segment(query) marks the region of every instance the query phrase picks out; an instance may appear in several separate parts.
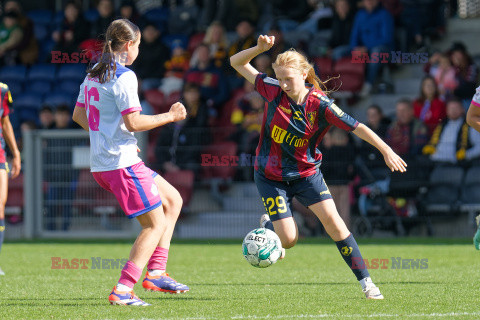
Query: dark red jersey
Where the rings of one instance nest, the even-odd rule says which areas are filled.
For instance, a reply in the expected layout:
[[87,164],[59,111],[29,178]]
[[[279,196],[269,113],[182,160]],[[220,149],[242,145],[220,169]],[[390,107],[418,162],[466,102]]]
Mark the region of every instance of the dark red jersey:
[[282,91],[277,80],[270,78],[265,74],[258,74],[255,83],[256,89],[266,101],[259,144],[256,150],[255,170],[262,174],[268,179],[280,181],[288,181],[313,175],[317,172],[322,160],[322,155],[318,147],[324,135],[332,125],[348,131],[354,130],[358,125],[357,121],[337,107],[322,91],[311,87],[305,102],[299,106]]
[[[8,87],[6,84],[0,82],[0,118],[2,118],[8,116],[11,112],[12,97]],[[3,135],[1,123],[0,124],[0,163],[4,163],[6,162],[5,153],[5,142],[3,138]]]

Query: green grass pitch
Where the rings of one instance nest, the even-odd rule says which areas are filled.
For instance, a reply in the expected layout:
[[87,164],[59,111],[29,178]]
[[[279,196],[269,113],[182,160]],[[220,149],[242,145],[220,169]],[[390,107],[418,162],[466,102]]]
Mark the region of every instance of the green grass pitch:
[[[181,295],[169,295],[143,291],[140,283],[135,286],[136,293],[153,306],[144,308],[135,307],[111,306],[106,300],[120,273],[120,269],[92,269],[92,256],[107,259],[122,259],[128,257],[131,242],[51,242],[5,243],[0,256],[0,265],[7,275],[0,278],[0,319],[301,319],[480,319],[478,296],[480,284],[480,255],[469,241],[403,239],[386,241],[359,239],[359,244],[365,259],[390,259],[386,269],[371,269],[371,276],[386,298],[382,301],[367,301],[353,275],[344,262],[332,241],[322,240],[300,240],[296,247],[287,251],[286,259],[266,269],[258,269],[250,266],[241,254],[241,240],[229,242],[174,242],[171,248],[167,271],[177,280],[190,286],[191,291]],[[87,269],[52,269],[52,257],[88,259]],[[427,268],[412,268],[392,269],[392,256],[407,259],[428,259]]]

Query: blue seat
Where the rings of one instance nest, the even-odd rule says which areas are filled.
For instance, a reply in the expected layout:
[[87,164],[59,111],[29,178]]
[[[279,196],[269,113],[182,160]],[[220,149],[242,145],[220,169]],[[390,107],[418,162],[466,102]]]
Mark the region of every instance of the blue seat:
[[156,8],[148,11],[144,14],[145,19],[153,23],[164,22],[168,21],[169,13],[169,9],[165,8]]
[[162,37],[162,42],[166,45],[167,45],[172,51],[175,47],[180,46],[185,49],[187,49],[189,40],[189,38],[187,35],[179,34],[170,34]]
[[49,35],[50,37],[49,29],[46,25],[40,24],[35,24],[34,27],[34,34],[37,41],[41,41],[45,40]]
[[60,81],[59,84],[59,88],[61,91],[66,93],[70,95],[78,95],[82,81],[70,80],[66,80],[64,81]]
[[28,92],[24,92],[24,93],[18,96],[14,101],[14,106],[15,110],[20,111],[18,110],[26,108],[35,109],[40,109],[42,105],[42,95],[37,93]]
[[33,65],[30,69],[28,73],[28,79],[31,80],[48,80],[53,82],[55,79],[56,70],[56,66],[53,64],[36,64],[38,65]]
[[76,97],[66,93],[57,91],[50,94],[46,95],[44,101],[43,99],[43,104],[50,105],[55,107],[64,104],[70,107],[74,102]]
[[19,125],[20,124],[26,121],[32,121],[38,124],[39,120],[39,114],[38,109],[26,108],[24,108],[17,111],[16,111],[18,118]]
[[96,21],[99,17],[99,14],[97,10],[95,9],[90,9],[84,12],[84,17],[87,21],[92,22]]
[[65,64],[61,65],[57,75],[57,79],[61,81],[66,80],[73,80],[80,81],[83,80],[86,75],[86,65],[81,63],[76,63],[78,64]]
[[16,100],[17,95],[21,94],[23,90],[23,81],[14,80],[10,80],[7,82],[8,81],[4,82],[8,85],[9,89],[10,90],[14,100],[15,98]]
[[41,94],[42,96],[52,91],[52,85],[50,81],[40,80],[35,80],[25,84],[25,87],[29,89],[27,90],[30,92]]
[[39,9],[37,10],[32,10],[27,13],[27,16],[31,18],[33,20],[34,24],[38,24],[49,25],[52,21],[53,15],[52,11],[44,9]]
[[23,82],[25,80],[26,76],[26,72],[27,68],[25,66],[21,65],[16,65],[18,66],[9,66],[3,67],[0,71],[0,81],[5,82],[11,81],[14,80]]
[[52,39],[48,38],[45,39],[45,40],[39,43],[40,44],[39,61],[41,62],[45,62],[48,60],[51,64],[51,56],[50,58],[51,52],[52,52],[55,45],[55,43]]

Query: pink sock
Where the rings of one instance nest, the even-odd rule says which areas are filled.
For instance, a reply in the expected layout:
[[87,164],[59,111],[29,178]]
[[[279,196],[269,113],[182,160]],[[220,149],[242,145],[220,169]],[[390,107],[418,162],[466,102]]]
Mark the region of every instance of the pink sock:
[[156,248],[151,257],[148,263],[147,268],[149,270],[166,270],[166,266],[168,258],[169,249],[167,249],[160,247],[156,247]]
[[131,288],[133,288],[140,278],[142,274],[142,269],[141,269],[132,262],[128,261],[125,265],[121,272],[121,276],[118,282],[127,286]]

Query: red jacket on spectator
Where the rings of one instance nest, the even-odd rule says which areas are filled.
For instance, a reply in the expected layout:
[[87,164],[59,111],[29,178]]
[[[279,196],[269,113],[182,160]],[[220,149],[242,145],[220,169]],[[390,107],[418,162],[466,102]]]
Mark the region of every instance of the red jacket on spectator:
[[[446,108],[445,104],[442,100],[438,98],[434,98],[430,103],[430,107],[426,106],[425,105],[426,100],[416,99],[413,104],[414,108],[414,113],[415,117],[423,122],[427,126],[428,130],[428,134],[430,137],[435,128],[442,120],[446,118]],[[424,105],[427,109],[422,112]]]

